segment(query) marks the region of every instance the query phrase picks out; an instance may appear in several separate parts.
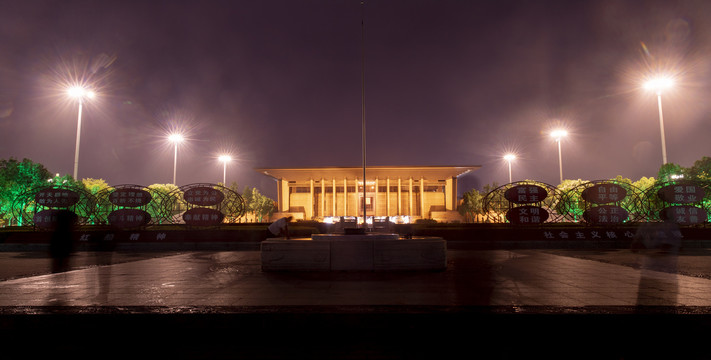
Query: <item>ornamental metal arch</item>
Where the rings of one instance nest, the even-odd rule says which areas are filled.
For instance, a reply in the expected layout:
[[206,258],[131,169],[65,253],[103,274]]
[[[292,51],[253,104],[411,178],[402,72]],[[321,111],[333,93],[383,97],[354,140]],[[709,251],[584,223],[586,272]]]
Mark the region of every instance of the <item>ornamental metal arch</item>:
[[560,192],[556,187],[545,183],[528,180],[504,184],[486,194],[482,200],[484,213],[488,222],[495,223],[510,223],[520,225],[535,225],[548,222],[560,222],[564,217],[555,210],[555,206],[559,202]]
[[55,185],[40,185],[28,188],[13,199],[11,210],[13,221],[21,226],[31,226],[41,230],[51,229],[56,225],[57,217],[60,213],[68,211],[74,214],[76,225],[92,225],[97,223],[96,206],[96,198],[83,187],[70,183]]
[[581,222],[590,225],[599,225],[612,226],[630,222],[644,221],[645,217],[641,196],[642,190],[627,182],[622,182],[614,180],[604,180],[586,181],[562,193],[557,207],[558,211],[564,215],[568,221]]
[[707,226],[711,220],[711,182],[706,181],[686,180],[658,181],[646,191],[643,196],[644,200],[646,220],[651,222],[670,221],[682,226]]
[[132,184],[123,184],[104,189],[96,194],[97,202],[97,212],[102,224],[108,224],[120,228],[138,228],[144,226],[171,223],[171,216],[172,210],[175,206],[176,199],[168,193],[153,188]]
[[230,189],[221,185],[212,183],[194,183],[188,185],[182,186],[170,194],[178,200],[172,218],[174,223],[181,223],[192,226],[204,227],[205,226],[216,226],[222,223],[235,223],[246,213],[246,203],[242,196]]

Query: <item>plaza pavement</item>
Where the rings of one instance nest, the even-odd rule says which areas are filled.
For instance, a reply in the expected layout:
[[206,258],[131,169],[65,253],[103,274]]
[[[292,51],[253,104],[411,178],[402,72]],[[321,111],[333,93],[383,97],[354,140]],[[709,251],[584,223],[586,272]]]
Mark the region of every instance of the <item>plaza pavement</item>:
[[661,357],[711,359],[711,271],[707,249],[685,249],[676,255],[649,250],[635,253],[627,249],[550,249],[468,250],[451,246],[445,272],[262,272],[258,250],[229,251],[79,252],[71,257],[68,272],[50,273],[51,259],[35,252],[0,252],[0,329],[5,359],[66,353],[76,357],[159,356],[163,358],[331,358],[335,359],[562,358],[620,359]]

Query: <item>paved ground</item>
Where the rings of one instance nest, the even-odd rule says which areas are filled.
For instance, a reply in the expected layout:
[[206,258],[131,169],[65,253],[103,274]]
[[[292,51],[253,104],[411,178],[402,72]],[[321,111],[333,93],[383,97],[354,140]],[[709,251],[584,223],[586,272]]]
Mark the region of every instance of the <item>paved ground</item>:
[[446,272],[342,272],[262,273],[258,251],[128,252],[77,253],[70,259],[68,271],[50,274],[53,260],[37,252],[0,252],[0,328],[6,357],[70,352],[74,357],[149,356],[188,358],[338,358],[360,359],[461,358],[527,358],[532,357],[620,359],[665,357],[711,359],[711,269],[708,249],[686,249],[675,255],[649,251],[635,253],[628,250],[449,250]]

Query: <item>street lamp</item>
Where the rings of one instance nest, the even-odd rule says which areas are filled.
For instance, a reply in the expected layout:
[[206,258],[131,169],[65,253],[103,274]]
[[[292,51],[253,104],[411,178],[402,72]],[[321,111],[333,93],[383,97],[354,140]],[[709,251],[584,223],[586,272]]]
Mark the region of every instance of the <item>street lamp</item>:
[[558,129],[551,132],[551,137],[555,138],[555,139],[558,144],[559,165],[560,183],[564,182],[563,181],[562,162],[561,141],[562,138],[568,135],[567,131],[562,129]]
[[227,186],[226,183],[226,168],[227,162],[231,161],[232,160],[231,156],[227,155],[222,155],[218,157],[219,161],[223,162],[223,186]]
[[504,157],[504,158],[508,163],[509,181],[509,183],[512,183],[511,163],[511,162],[516,159],[516,155],[514,154],[506,154]]
[[82,110],[84,99],[91,99],[95,97],[95,93],[92,91],[80,86],[75,86],[67,89],[67,94],[71,97],[77,100],[78,104],[78,110],[77,133],[76,138],[75,153],[73,175],[74,179],[77,180],[78,172],[78,165],[80,142],[81,126],[82,114]]
[[178,133],[174,133],[170,135],[169,134],[168,140],[174,143],[174,159],[173,180],[173,184],[176,184],[177,159],[177,152],[178,144],[184,141],[184,137],[180,134]]
[[644,89],[655,91],[657,93],[659,118],[661,138],[662,150],[663,164],[667,164],[667,159],[665,139],[664,126],[663,122],[662,101],[661,97],[662,95],[662,91],[671,88],[674,84],[674,80],[667,76],[662,76],[653,78],[644,83]]

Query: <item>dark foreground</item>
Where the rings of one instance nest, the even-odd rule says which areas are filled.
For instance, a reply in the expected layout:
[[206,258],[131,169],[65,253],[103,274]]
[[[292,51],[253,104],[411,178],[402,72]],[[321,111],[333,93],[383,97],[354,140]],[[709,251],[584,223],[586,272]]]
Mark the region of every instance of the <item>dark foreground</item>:
[[711,359],[708,339],[711,334],[711,270],[707,249],[688,249],[672,256],[654,252],[636,253],[626,250],[450,250],[447,270],[442,272],[362,273],[265,273],[260,270],[257,251],[117,253],[76,253],[67,272],[50,275],[50,259],[34,252],[1,253],[3,276],[0,285],[0,332],[3,359],[45,357],[95,358],[318,359],[432,359],[465,358],[506,359],[531,358],[644,359]]

